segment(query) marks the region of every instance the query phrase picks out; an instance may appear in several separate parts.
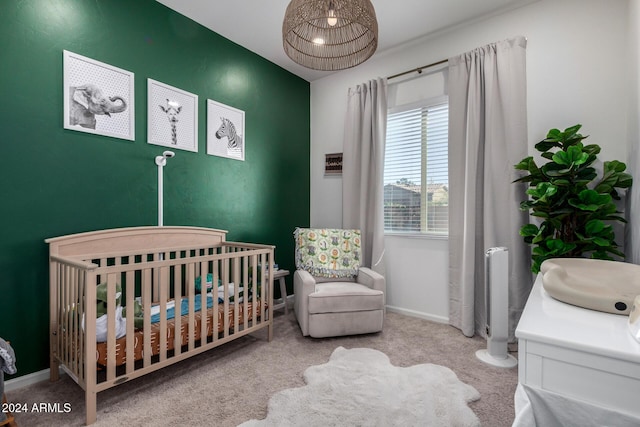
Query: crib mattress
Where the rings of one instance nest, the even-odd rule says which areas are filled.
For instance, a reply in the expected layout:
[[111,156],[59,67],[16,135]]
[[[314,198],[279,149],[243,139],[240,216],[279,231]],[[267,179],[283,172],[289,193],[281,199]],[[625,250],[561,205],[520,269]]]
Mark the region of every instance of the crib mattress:
[[[144,356],[144,331],[138,328],[134,333],[134,357],[135,361],[142,360]],[[116,366],[120,366],[126,363],[126,335],[116,340],[115,348],[116,358]],[[160,323],[153,323],[151,326],[151,336],[150,340],[151,344],[152,357],[160,353]],[[237,312],[239,324],[243,324],[244,318],[244,310],[245,304],[241,304],[237,310],[235,305],[231,304],[228,311],[228,320],[229,328],[233,330],[234,322],[234,313]],[[174,350],[175,344],[175,319],[171,319],[167,321],[166,333],[167,335],[167,350]],[[181,344],[183,346],[188,344],[189,334],[189,316],[184,314],[181,318],[180,328]],[[96,359],[98,365],[107,366],[107,342],[97,342]],[[194,314],[194,327],[195,342],[201,339],[201,332],[202,312],[199,311]],[[207,309],[207,320],[206,333],[208,338],[213,335],[213,309]],[[224,304],[218,304],[218,333],[224,332]],[[247,302],[249,320],[251,320],[251,313],[254,306],[252,302]],[[255,307],[257,317],[260,317],[260,305],[258,302]],[[265,310],[268,305],[265,303]]]

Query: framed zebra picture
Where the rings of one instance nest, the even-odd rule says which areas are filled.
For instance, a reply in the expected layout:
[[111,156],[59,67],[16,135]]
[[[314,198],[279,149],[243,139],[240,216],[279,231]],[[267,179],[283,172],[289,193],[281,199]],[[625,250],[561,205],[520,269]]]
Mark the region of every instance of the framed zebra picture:
[[185,91],[148,78],[148,143],[195,152],[198,152],[198,96]]
[[232,159],[245,161],[245,112],[229,106],[209,99],[207,102],[207,154]]

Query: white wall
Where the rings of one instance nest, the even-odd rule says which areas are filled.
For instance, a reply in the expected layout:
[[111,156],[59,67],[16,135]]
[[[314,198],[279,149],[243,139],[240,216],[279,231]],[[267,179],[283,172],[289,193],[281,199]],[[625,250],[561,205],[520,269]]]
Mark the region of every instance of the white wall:
[[[544,138],[551,127],[565,128],[578,123],[583,124],[582,133],[590,136],[588,141],[602,146],[601,159],[625,160],[627,156],[627,118],[628,98],[627,45],[629,0],[542,0],[523,7],[452,29],[386,52],[379,52],[369,62],[311,83],[311,226],[341,227],[341,178],[323,178],[324,154],[341,152],[347,89],[377,76],[383,77],[444,59],[496,41],[519,35],[527,36],[528,122],[532,153],[534,143]],[[448,316],[448,246],[446,241],[387,237],[387,278],[389,290],[388,301],[391,306],[423,317],[446,320]]]

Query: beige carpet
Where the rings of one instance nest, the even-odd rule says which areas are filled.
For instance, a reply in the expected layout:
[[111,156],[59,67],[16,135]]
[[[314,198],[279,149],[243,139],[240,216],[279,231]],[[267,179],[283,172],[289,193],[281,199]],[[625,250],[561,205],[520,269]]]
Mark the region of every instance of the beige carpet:
[[[126,425],[131,426],[236,426],[248,420],[266,418],[268,400],[280,390],[304,386],[303,372],[311,366],[326,363],[336,347],[377,349],[387,355],[393,365],[404,367],[427,363],[449,367],[461,381],[474,387],[480,394],[480,399],[469,404],[483,426],[494,427],[510,426],[514,420],[513,397],[517,383],[517,368],[503,369],[489,366],[475,358],[475,351],[486,347],[486,342],[480,338],[466,338],[454,327],[388,312],[383,333],[327,339],[314,339],[302,337],[292,312],[285,316],[279,312],[275,316],[274,340],[268,343],[264,332],[237,340],[187,360],[98,394],[98,426]],[[84,424],[84,393],[70,378],[65,376],[56,383],[44,382],[7,393],[9,401],[32,407],[33,403],[69,404],[71,411],[67,413],[16,413],[16,421],[20,427],[45,426],[79,426]]]

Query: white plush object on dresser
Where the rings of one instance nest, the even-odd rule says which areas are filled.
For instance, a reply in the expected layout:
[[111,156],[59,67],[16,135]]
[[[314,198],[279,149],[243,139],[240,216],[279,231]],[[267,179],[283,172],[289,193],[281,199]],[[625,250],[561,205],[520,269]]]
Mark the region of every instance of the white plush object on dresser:
[[[52,381],[59,379],[59,366],[85,390],[86,424],[96,422],[96,397],[97,393],[266,327],[270,342],[273,334],[273,279],[268,269],[260,268],[274,262],[274,246],[225,241],[227,231],[198,227],[135,227],[96,231],[46,239],[50,249],[50,368]],[[105,282],[107,286],[107,301],[116,301],[116,286],[121,286],[123,293],[122,306],[134,308],[136,299],[143,303],[142,327],[136,328],[133,321],[126,322],[126,336],[116,340],[116,304],[107,304],[107,330],[105,343],[97,343],[96,322],[87,321],[83,326],[81,318],[96,319],[96,288]],[[207,285],[197,289],[198,279],[202,284],[209,277],[223,289],[224,298],[217,303],[203,304],[201,310],[197,309],[198,301],[207,301]],[[187,311],[169,318],[167,308],[171,299],[186,300]],[[229,296],[230,282],[258,284],[254,293],[242,299],[239,285]],[[151,308],[159,304],[159,322],[151,323]],[[99,376],[97,372],[98,364],[103,367]],[[134,317],[131,309],[127,316]]]

